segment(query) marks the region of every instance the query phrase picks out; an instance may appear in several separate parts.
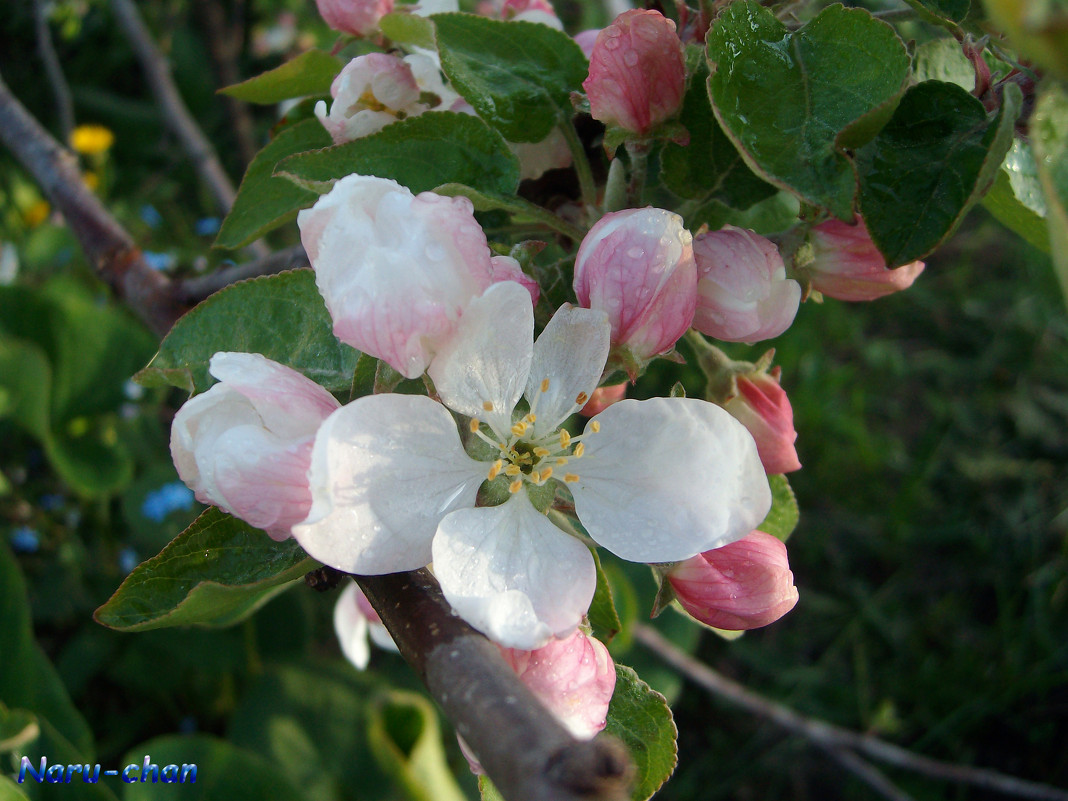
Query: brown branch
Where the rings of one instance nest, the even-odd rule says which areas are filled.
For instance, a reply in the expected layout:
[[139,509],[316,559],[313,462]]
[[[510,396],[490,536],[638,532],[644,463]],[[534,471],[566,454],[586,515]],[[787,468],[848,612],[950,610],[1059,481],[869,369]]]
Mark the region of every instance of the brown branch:
[[89,261],[101,279],[110,286],[118,297],[124,300],[147,325],[162,336],[184,310],[174,299],[170,281],[163,275],[151,269],[128,234],[84,183],[75,157],[55,140],[13,95],[0,76],[0,139],[38,183],[53,206],[60,211],[81,245]]
[[69,143],[74,125],[74,118],[72,96],[60,64],[52,39],[47,12],[44,0],[33,0],[37,44],[40,57],[44,65],[46,74],[54,95],[62,142]]
[[634,629],[634,637],[688,678],[715,696],[726,700],[760,717],[764,718],[826,750],[855,751],[887,764],[937,779],[962,783],[1014,796],[1042,801],[1068,801],[1068,792],[1050,786],[1013,777],[991,770],[944,762],[919,755],[870,735],[862,734],[800,714],[790,708],[752,692],[680,650],[651,627],[640,625]]
[[232,284],[245,279],[278,273],[288,270],[309,266],[309,261],[302,245],[296,245],[289,248],[272,253],[267,256],[229,267],[207,275],[186,279],[177,286],[177,297],[187,303],[195,303]]
[[452,612],[433,576],[425,570],[379,576],[360,576],[355,578],[383,620],[403,656],[418,673],[431,693],[476,755],[496,787],[508,801],[626,801],[629,797],[630,761],[623,746],[616,739],[603,734],[590,741],[576,741],[521,682],[504,661],[496,647]]

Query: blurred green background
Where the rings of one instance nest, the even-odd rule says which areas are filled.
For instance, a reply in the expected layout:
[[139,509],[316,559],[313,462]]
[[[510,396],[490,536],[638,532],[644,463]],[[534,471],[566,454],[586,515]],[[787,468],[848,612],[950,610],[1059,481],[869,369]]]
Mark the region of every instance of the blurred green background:
[[[801,602],[783,621],[730,643],[699,632],[669,612],[655,624],[716,669],[801,712],[886,739],[933,757],[1068,787],[1068,318],[1047,258],[978,209],[908,292],[868,304],[806,303],[788,333],[773,343],[794,410],[803,470],[790,476],[803,516],[788,546]],[[0,152],[0,619],[0,773],[11,774],[13,744],[26,730],[17,699],[34,700],[41,740],[20,749],[117,766],[143,756],[202,764],[202,782],[182,790],[184,798],[397,799],[420,796],[405,786],[405,773],[415,761],[436,762],[438,718],[430,704],[408,693],[418,682],[399,658],[376,650],[370,673],[360,674],[340,657],[329,621],[335,594],[296,587],[232,629],[118,634],[90,618],[134,565],[156,553],[201,510],[175,476],[167,450],[168,426],[180,394],[142,390],[127,380],[154,352],[154,341],[95,281],[72,238],[7,152]],[[100,0],[52,2],[50,30],[73,93],[76,121],[103,125],[115,134],[113,146],[82,158],[105,202],[162,268],[192,271],[214,268],[231,254],[210,250],[219,215],[163,124],[128,45]],[[680,769],[658,796],[665,799],[867,799],[878,797],[818,750],[687,685],[624,634],[613,643],[613,655],[670,696],[679,728]],[[309,1],[298,0],[153,0],[139,5],[172,60],[176,82],[234,178],[240,178],[248,149],[261,147],[278,115],[270,108],[235,110],[213,92],[228,81],[210,51],[220,12],[242,44],[235,61],[243,78],[278,64],[289,52],[334,42]],[[19,0],[0,9],[0,74],[32,112],[56,131],[56,109],[37,57],[33,3]],[[986,799],[996,795],[887,768],[886,773],[915,799]],[[613,563],[621,607],[630,620],[644,619],[654,588],[649,576]],[[700,392],[697,374],[669,364],[645,375],[633,394],[663,394],[677,380]],[[151,797],[103,782],[95,788],[29,787],[30,797]],[[465,792],[478,795],[445,722],[441,739]],[[598,22],[586,7],[557,7],[574,28]],[[278,247],[296,242],[294,225],[269,239]],[[730,355],[753,360],[764,348],[735,346]],[[33,386],[33,408],[12,399]],[[231,771],[248,782],[207,781]]]

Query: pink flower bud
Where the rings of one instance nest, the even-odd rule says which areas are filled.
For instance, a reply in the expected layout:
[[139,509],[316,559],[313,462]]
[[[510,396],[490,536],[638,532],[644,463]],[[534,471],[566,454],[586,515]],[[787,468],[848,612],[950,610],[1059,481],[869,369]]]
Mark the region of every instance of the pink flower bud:
[[579,410],[579,414],[588,417],[596,416],[613,404],[625,398],[626,394],[626,382],[600,387],[593,392],[585,405]]
[[316,0],[319,13],[330,28],[357,36],[367,36],[377,31],[379,19],[393,10],[393,0]]
[[830,297],[847,301],[869,301],[909,288],[925,266],[921,260],[893,269],[888,269],[883,257],[872,241],[862,220],[858,215],[853,226],[835,219],[829,220],[814,227],[810,233],[809,242],[813,249],[814,261],[804,267],[810,279],[813,288]]
[[[605,645],[596,639],[577,630],[564,639],[553,639],[545,647],[532,651],[501,648],[502,655],[521,680],[559,721],[578,739],[589,740],[605,727],[609,704],[614,691],[616,676],[614,664]],[[483,772],[476,756],[461,738],[460,743],[473,773],[479,774]]]
[[797,434],[794,428],[792,408],[785,392],[780,385],[778,367],[770,373],[758,373],[739,376],[737,380],[738,394],[725,403],[724,408],[747,428],[756,442],[760,461],[769,475],[791,472],[801,468],[794,444]]
[[540,287],[534,278],[524,273],[518,261],[512,257],[500,255],[496,255],[491,258],[492,282],[497,283],[505,281],[513,281],[522,285],[531,296],[532,304],[536,306],[540,297]]
[[332,318],[334,334],[344,342],[387,363],[410,379],[424,372],[437,349],[453,333],[466,305],[494,282],[494,269],[485,234],[474,218],[472,202],[463,197],[449,198],[426,192],[416,196],[393,180],[351,174],[337,182],[331,191],[297,216],[302,241],[316,274],[316,282]]
[[698,269],[697,304],[693,325],[698,331],[724,341],[753,343],[778,336],[792,324],[799,306],[801,294],[800,283],[786,277],[785,265],[775,244],[754,232],[728,225],[721,230],[699,235],[694,239],[694,253]]
[[602,29],[587,29],[574,35],[573,39],[580,48],[588,60],[591,58],[597,37]]
[[[328,114],[326,101],[317,101],[315,113],[337,145],[375,133],[394,121],[420,115],[432,107],[445,108],[459,97],[444,85],[437,66],[431,58],[421,54],[409,55],[403,59],[383,53],[372,53],[351,59],[331,84],[332,103]],[[433,106],[424,101],[428,97],[435,97]]]
[[579,247],[575,265],[574,288],[581,306],[606,311],[612,328],[612,345],[626,350],[636,361],[643,362],[670,349],[691,324],[696,304],[697,275],[691,235],[684,227],[680,216],[664,210],[648,207],[640,209],[630,209],[607,214],[592,227]]
[[221,382],[186,402],[177,412],[172,423],[171,452],[178,474],[202,503],[213,504],[280,540],[289,536],[291,526],[305,519],[312,502],[307,476],[313,440],[321,422],[340,405],[328,391],[299,373],[255,353],[217,353],[210,359],[210,372]]
[[685,89],[685,67],[683,46],[676,32],[674,23],[655,11],[631,10],[623,13],[597,35],[590,58],[589,74],[583,85],[589,99],[592,116],[607,125],[620,127],[642,136],[674,115],[680,107]]
[[798,598],[784,543],[769,534],[756,530],[740,540],[719,548],[702,553],[672,567],[666,577],[684,610],[696,619],[712,627],[727,630],[747,630],[767,625],[777,620],[793,608]]

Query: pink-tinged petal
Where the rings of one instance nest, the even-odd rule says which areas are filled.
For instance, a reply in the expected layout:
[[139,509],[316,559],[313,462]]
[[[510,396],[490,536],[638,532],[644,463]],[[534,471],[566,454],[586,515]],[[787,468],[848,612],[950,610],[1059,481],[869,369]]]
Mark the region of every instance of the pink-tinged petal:
[[440,344],[451,336],[468,303],[483,292],[493,279],[490,252],[483,232],[474,219],[472,204],[465,198],[445,198],[427,192],[416,197],[394,181],[352,174],[341,180],[311,208],[297,215],[303,242],[316,273],[316,282],[334,322],[334,333],[345,343],[386,362],[410,379],[423,373]]
[[584,544],[559,529],[534,508],[522,490],[501,506],[458,510],[443,518],[433,542],[434,570],[446,598],[461,618],[496,642],[507,647],[533,649],[544,645],[554,636],[566,636],[578,626],[589,607],[597,581],[593,558]]
[[686,398],[656,398],[644,401],[626,399],[611,406],[588,423],[583,435],[585,452],[581,459],[572,459],[567,469],[578,476],[578,481],[569,484],[579,518],[594,540],[625,560],[650,563],[678,561],[741,538],[763,520],[771,506],[771,492],[751,434],[721,408],[701,400]]
[[672,567],[666,577],[684,610],[707,625],[723,630],[747,630],[767,625],[779,619],[794,607],[798,598],[784,543],[772,536],[757,530],[740,540],[717,549],[707,551]]
[[529,293],[517,282],[504,282],[493,285],[481,296],[470,303],[453,336],[442,345],[428,372],[442,401],[454,411],[485,421],[503,438],[512,424],[512,412],[526,384],[532,358],[534,319]]
[[564,304],[554,315],[534,344],[534,352],[525,394],[536,414],[534,436],[552,435],[564,420],[583,405],[583,398],[588,398],[594,393],[601,376],[609,352],[610,326],[603,312]]
[[924,268],[924,262],[918,261],[893,269],[887,269],[885,260],[872,241],[859,214],[852,226],[835,219],[819,224],[812,229],[809,238],[814,260],[803,268],[813,288],[830,297],[847,301],[869,301],[909,288]]
[[574,35],[573,39],[579,46],[585,56],[590,59],[592,55],[594,46],[598,35],[601,29],[587,29]]
[[696,304],[697,271],[692,248],[692,236],[683,226],[681,216],[664,210],[648,207],[641,209],[630,209],[605,215],[588,233],[581,244],[576,257],[574,288],[581,306],[605,311],[612,326],[612,346],[626,349],[636,361],[644,361],[670,349],[691,324]]
[[603,386],[596,389],[590,396],[589,400],[579,413],[587,417],[593,417],[600,413],[610,406],[626,397],[627,383],[623,382],[618,384]]
[[697,303],[693,324],[697,330],[721,340],[753,343],[780,335],[792,324],[800,303],[801,288],[799,283],[786,277],[785,266],[777,248],[770,240],[744,229],[728,226],[721,230],[700,235],[694,239],[694,252],[698,268]]
[[549,170],[569,167],[572,163],[572,154],[566,139],[559,128],[554,128],[544,140],[532,143],[509,143],[509,147],[520,161],[520,180],[536,180]]
[[335,30],[357,36],[368,36],[376,31],[381,17],[393,11],[393,0],[316,0],[319,12],[328,26]]
[[313,501],[307,520],[293,528],[293,535],[313,558],[346,572],[369,575],[416,569],[430,562],[430,542],[441,519],[455,509],[472,506],[479,486],[485,477],[485,465],[472,459],[463,451],[454,419],[442,405],[424,396],[383,394],[362,397],[335,412],[325,421],[316,437],[308,474]]
[[506,281],[512,281],[520,284],[527,290],[531,298],[532,305],[536,306],[540,297],[540,288],[535,279],[523,272],[518,260],[507,256],[498,255],[491,257],[492,280],[494,284]]
[[676,32],[674,23],[655,11],[630,10],[620,15],[597,35],[591,52],[589,74],[583,85],[589,98],[592,116],[599,121],[643,135],[674,115],[680,108],[685,88],[685,63],[683,46]]
[[738,394],[727,402],[724,408],[747,428],[755,440],[761,461],[768,474],[778,474],[796,471],[801,468],[794,443],[797,437],[793,422],[792,407],[786,394],[779,382],[779,375],[777,370],[770,374],[760,373],[739,376],[737,380]]
[[358,605],[358,597],[362,595],[358,587],[354,582],[350,582],[341,593],[334,607],[333,618],[334,629],[344,656],[359,670],[365,670],[370,660],[370,650],[368,642],[368,620]]

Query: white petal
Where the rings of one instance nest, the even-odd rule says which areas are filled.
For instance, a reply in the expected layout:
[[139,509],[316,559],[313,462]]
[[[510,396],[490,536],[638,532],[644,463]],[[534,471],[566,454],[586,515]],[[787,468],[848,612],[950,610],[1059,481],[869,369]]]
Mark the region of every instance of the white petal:
[[440,520],[452,510],[473,505],[478,487],[485,477],[485,465],[468,457],[461,446],[454,419],[442,405],[423,396],[383,394],[363,397],[338,410],[325,421],[316,437],[309,474],[313,503],[306,521],[293,527],[293,535],[313,557],[336,568],[356,574],[379,574],[414,569],[430,563],[430,542]]
[[[607,316],[603,311],[575,307],[565,304],[556,312],[534,344],[534,354],[525,395],[532,404],[537,396],[535,434],[541,436],[553,433],[564,419],[584,404],[575,402],[579,394],[592,395],[598,384],[609,353],[611,329]],[[548,389],[541,393],[542,381],[548,378]]]
[[597,542],[623,559],[641,562],[679,561],[744,537],[764,519],[771,505],[770,489],[751,434],[722,408],[702,400],[682,398],[657,398],[645,401],[622,400],[595,417],[602,430],[590,434],[593,421],[586,428],[585,455],[568,467],[581,478],[570,486],[580,521]]
[[457,510],[443,519],[433,542],[434,570],[447,600],[467,622],[503,646],[530,650],[544,645],[552,636],[565,636],[579,624],[592,599],[597,580],[592,555],[582,543],[559,529],[532,506],[524,491],[496,507]]
[[441,347],[427,370],[443,402],[458,413],[484,420],[503,436],[511,426],[511,413],[527,382],[532,357],[534,321],[530,295],[520,284],[508,281],[493,285],[468,305],[452,338]]
[[359,591],[355,582],[350,582],[340,595],[335,605],[333,616],[334,628],[343,654],[356,668],[363,670],[367,667],[370,657],[370,651],[368,641],[368,622],[357,606],[356,595]]

